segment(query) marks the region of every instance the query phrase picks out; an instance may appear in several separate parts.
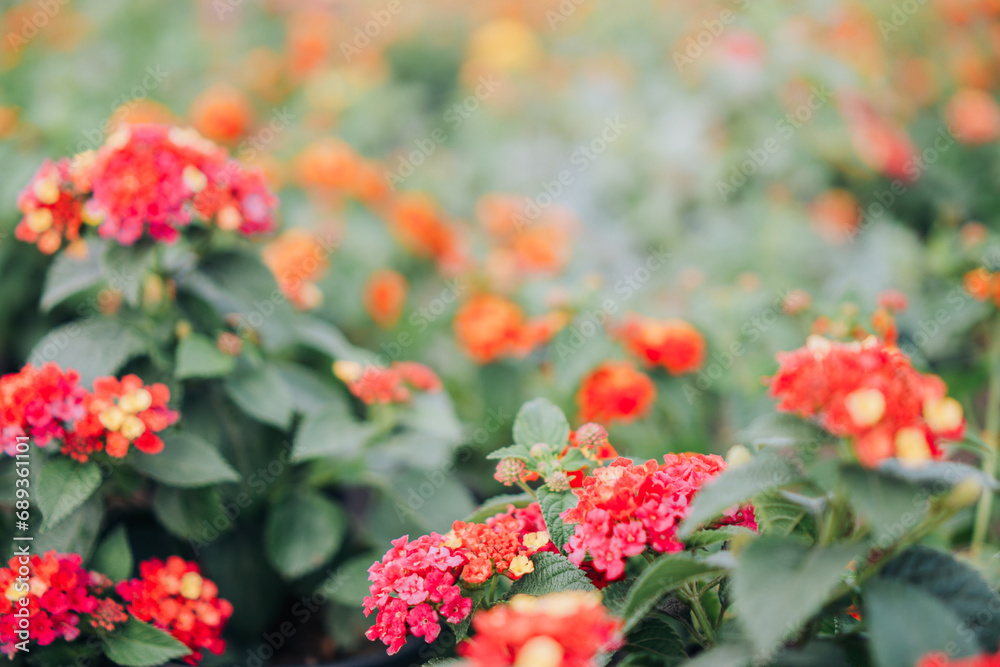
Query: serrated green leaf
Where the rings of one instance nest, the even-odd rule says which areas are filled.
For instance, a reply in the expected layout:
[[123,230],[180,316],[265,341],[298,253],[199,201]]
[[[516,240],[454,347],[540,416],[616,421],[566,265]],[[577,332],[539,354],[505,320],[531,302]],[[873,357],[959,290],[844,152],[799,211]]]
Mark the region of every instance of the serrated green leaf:
[[601,589],[602,599],[602,603],[613,615],[621,617],[631,589],[635,582],[634,577],[613,582]]
[[528,493],[503,495],[494,497],[481,505],[463,520],[468,523],[480,523],[498,514],[506,511],[508,505],[513,505],[516,507],[523,508],[535,501]]
[[245,367],[236,371],[225,380],[225,387],[228,395],[244,413],[263,423],[272,425],[283,430],[289,427],[294,411],[289,392],[277,370],[268,364],[255,368]]
[[295,435],[292,460],[298,462],[319,458],[351,459],[360,455],[365,446],[378,431],[378,424],[357,421],[352,417],[345,415],[337,408],[332,411],[310,415],[302,421]]
[[851,465],[842,467],[840,475],[851,505],[872,532],[872,538],[880,549],[887,549],[904,536],[927,516],[929,506],[926,492],[918,486],[880,472]]
[[124,525],[119,525],[107,535],[98,548],[89,566],[92,569],[105,575],[115,582],[121,581],[130,577],[133,569],[133,557]]
[[103,271],[109,285],[121,291],[126,303],[132,306],[138,305],[145,277],[152,265],[157,244],[153,241],[143,239],[131,246],[125,246],[118,243],[109,243],[106,251],[102,258]]
[[265,549],[271,563],[286,579],[295,579],[319,568],[333,556],[341,545],[347,528],[347,519],[340,507],[319,494],[311,491],[303,491],[287,496],[269,511],[265,526]]
[[625,621],[624,630],[627,632],[638,625],[652,608],[665,596],[690,582],[709,579],[723,572],[720,568],[693,558],[686,554],[668,555],[661,556],[642,572],[631,589],[622,610],[622,616]]
[[200,334],[192,333],[180,341],[177,347],[175,372],[175,376],[180,379],[199,377],[216,377],[226,375],[234,369],[236,361],[233,357],[222,352],[211,339]]
[[586,591],[597,590],[580,568],[573,564],[564,556],[548,552],[540,552],[533,555],[531,559],[534,565],[534,571],[526,574],[512,584],[509,592],[510,596],[520,594],[539,596],[551,593],[572,590],[581,590]]
[[45,532],[56,525],[90,498],[99,487],[103,479],[100,467],[93,462],[83,463],[67,458],[59,458],[48,462],[40,471],[37,488],[37,501],[44,518],[40,531]]
[[787,459],[780,456],[769,454],[759,454],[746,463],[738,467],[728,469],[704,485],[695,496],[687,517],[676,533],[683,540],[707,522],[719,516],[728,508],[750,500],[753,496],[769,490],[785,487],[802,481],[801,475]]
[[513,428],[513,439],[516,444],[529,448],[536,443],[545,443],[556,449],[560,449],[568,442],[570,430],[569,423],[561,410],[545,398],[537,398],[524,404],[517,413]]
[[112,661],[124,667],[152,667],[190,654],[189,648],[166,632],[130,616],[127,622],[113,632],[106,632],[101,634],[105,655]]
[[660,614],[645,618],[634,630],[627,635],[624,649],[629,652],[652,660],[640,664],[652,666],[657,665],[663,666],[672,665],[687,657],[684,647],[684,643],[674,628]]
[[102,270],[100,256],[103,251],[103,243],[91,241],[88,244],[88,251],[86,257],[78,258],[64,252],[58,254],[47,271],[39,307],[42,312],[47,312],[68,298],[99,283],[102,277]]
[[53,528],[35,537],[32,550],[36,553],[44,553],[50,550],[66,553],[78,553],[86,560],[91,554],[104,514],[104,505],[99,496],[94,496],[70,514]]
[[543,487],[537,490],[537,494],[542,513],[546,524],[546,528],[552,541],[561,551],[575,532],[575,526],[566,524],[560,516],[566,509],[576,506],[577,497],[571,492],[553,492]]
[[[227,530],[239,518],[231,516],[231,512],[224,509],[221,495],[217,486],[207,486],[196,488],[183,488],[161,485],[154,494],[152,508],[157,519],[171,533],[185,540],[199,540],[206,541]],[[225,517],[225,521],[220,527],[218,517]],[[238,505],[231,505],[238,511],[242,508]]]
[[904,581],[933,596],[952,611],[975,636],[984,652],[991,651],[1000,644],[1000,597],[977,570],[948,553],[924,546],[917,545],[909,548],[885,565],[878,576],[882,579]]
[[106,320],[95,317],[77,322],[73,322],[54,329],[37,343],[29,356],[29,363],[39,366],[47,362],[54,362],[65,368],[75,368],[79,373],[82,386],[91,385],[97,377],[114,375],[128,361],[147,352],[150,346],[150,340],[137,329],[114,320]]
[[781,536],[798,535],[811,536],[815,528],[815,522],[809,508],[802,503],[809,499],[801,498],[802,502],[797,502],[792,495],[785,492],[772,492],[753,497],[755,516],[762,534]]
[[512,446],[503,447],[488,454],[485,458],[493,460],[508,458],[512,458],[527,461],[531,460],[531,456],[528,448],[522,445],[510,445]]
[[901,580],[879,578],[868,582],[863,592],[863,612],[869,631],[871,656],[876,667],[912,667],[926,654],[932,652],[946,652],[950,658],[969,656],[981,651],[971,634],[963,632],[964,626],[956,614],[932,595]]
[[134,468],[145,475],[166,484],[179,487],[195,487],[226,482],[240,481],[240,477],[215,448],[196,434],[186,431],[167,431],[159,435],[164,443],[164,448],[159,454],[132,453],[129,460]]
[[844,544],[823,548],[811,548],[791,537],[776,537],[763,535],[740,552],[732,577],[733,607],[748,639],[758,654],[768,654],[787,636],[803,626],[827,602],[827,598],[848,573],[847,567],[850,562],[864,553],[864,546],[855,544]]

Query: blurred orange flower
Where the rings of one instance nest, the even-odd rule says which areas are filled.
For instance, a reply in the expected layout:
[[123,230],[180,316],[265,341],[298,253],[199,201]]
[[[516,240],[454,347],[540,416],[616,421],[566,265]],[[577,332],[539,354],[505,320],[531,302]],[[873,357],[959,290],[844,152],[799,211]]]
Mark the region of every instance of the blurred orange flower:
[[322,302],[323,295],[315,283],[329,268],[329,253],[314,234],[304,230],[293,229],[283,233],[265,247],[262,254],[264,262],[271,270],[282,292],[297,309],[310,309],[316,307]]
[[858,202],[850,192],[840,189],[830,189],[815,199],[809,206],[811,220],[818,233],[826,240],[831,243],[843,243],[850,239],[855,232],[860,222],[860,208]]
[[391,328],[397,323],[405,304],[408,287],[406,279],[398,272],[388,269],[377,271],[370,276],[364,288],[364,303],[366,310],[379,327],[386,328]]
[[461,255],[458,235],[454,227],[447,222],[435,203],[429,196],[419,193],[406,193],[398,198],[391,208],[389,224],[393,232],[402,244],[416,255],[434,259],[440,263],[446,263],[457,260]]
[[706,351],[706,343],[700,331],[688,322],[678,319],[659,320],[633,315],[626,322],[619,332],[626,350],[649,366],[661,365],[674,376],[697,371],[703,365]]
[[209,88],[200,94],[193,102],[190,111],[190,117],[195,128],[203,135],[211,139],[222,142],[233,142],[244,135],[252,122],[252,111],[250,103],[244,94],[232,86],[225,84],[219,84]]
[[606,361],[593,370],[583,381],[576,396],[576,401],[580,411],[579,416],[580,421],[594,421],[606,423],[615,420],[628,422],[646,415],[656,398],[656,388],[649,377],[634,368],[633,363],[622,361]]
[[967,88],[958,92],[947,105],[945,115],[952,132],[959,141],[971,145],[979,145],[995,141],[1000,134],[1000,109],[992,96],[982,90]]
[[357,197],[365,201],[373,201],[383,196],[386,192],[386,186],[376,166],[366,161],[351,146],[337,138],[327,137],[314,142],[301,151],[295,161],[294,169],[297,181],[302,186],[337,190],[344,194]]

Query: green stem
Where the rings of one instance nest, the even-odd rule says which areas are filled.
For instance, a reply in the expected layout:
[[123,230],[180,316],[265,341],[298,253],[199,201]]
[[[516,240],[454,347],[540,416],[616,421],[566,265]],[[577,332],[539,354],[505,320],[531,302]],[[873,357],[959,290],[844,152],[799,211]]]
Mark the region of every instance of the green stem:
[[[995,476],[997,463],[998,435],[1000,428],[1000,329],[995,334],[988,358],[989,368],[989,379],[985,419],[985,429],[984,440],[988,448],[981,461],[982,471],[991,477]],[[977,508],[971,548],[973,554],[978,554],[985,543],[989,530],[994,495],[990,489],[984,489]]]
[[537,496],[534,490],[525,483],[525,482],[518,480],[517,485],[524,491],[533,499],[536,501],[538,500]]
[[487,596],[487,601],[491,607],[495,601],[495,594],[498,586],[499,576],[494,576],[492,579],[489,592]]
[[714,644],[715,638],[714,627],[709,621],[707,614],[695,590],[689,598],[692,612],[707,642],[706,648]]

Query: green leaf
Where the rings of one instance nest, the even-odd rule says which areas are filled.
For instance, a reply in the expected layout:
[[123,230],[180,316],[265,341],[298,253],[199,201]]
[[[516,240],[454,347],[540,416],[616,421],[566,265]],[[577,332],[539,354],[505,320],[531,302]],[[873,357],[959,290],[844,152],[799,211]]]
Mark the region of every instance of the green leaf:
[[722,542],[730,540],[741,535],[750,536],[755,535],[755,532],[743,526],[737,526],[727,525],[712,529],[701,530],[694,533],[686,539],[684,541],[685,546],[690,549],[705,547]]
[[536,443],[544,443],[558,449],[563,447],[568,441],[570,430],[569,423],[561,410],[545,398],[537,398],[524,404],[517,413],[513,428],[513,439],[516,444],[529,448]]
[[863,592],[864,617],[868,625],[872,660],[879,667],[913,667],[925,653],[937,651],[946,652],[952,658],[972,655],[981,651],[971,634],[965,631],[963,623],[953,611],[930,594],[901,580],[879,578],[869,582]]
[[631,589],[635,582],[635,578],[629,578],[616,581],[611,583],[601,590],[602,598],[602,602],[612,615],[621,617]]
[[848,573],[846,568],[850,562],[864,553],[864,547],[856,544],[847,544],[811,549],[795,538],[769,536],[765,535],[754,541],[739,554],[732,578],[734,609],[747,637],[759,655],[769,653],[787,636],[803,626],[827,602],[827,598]]
[[[185,540],[209,541],[232,525],[236,518],[223,509],[223,502],[218,486],[207,486],[190,489],[162,485],[156,490],[153,500],[152,509],[159,522],[171,533]],[[220,527],[217,521],[218,517],[225,517],[226,523]],[[230,507],[235,507],[240,510],[241,506],[230,503]]]
[[756,495],[772,489],[781,488],[802,481],[802,477],[793,465],[785,458],[770,454],[760,454],[741,466],[728,469],[707,483],[695,496],[687,517],[677,532],[678,537],[684,539],[692,534],[705,523],[719,516],[727,509],[744,502]]
[[881,579],[903,581],[918,588],[934,597],[952,611],[962,622],[965,628],[973,632],[984,652],[994,651],[1000,643],[1000,596],[976,569],[960,561],[948,553],[920,545],[909,548],[884,566],[879,575]]
[[841,468],[841,478],[852,506],[872,532],[872,537],[878,547],[884,550],[889,548],[925,518],[929,507],[927,494],[922,488],[875,470],[869,470],[854,465]]
[[137,329],[115,320],[107,320],[93,317],[56,328],[39,341],[29,355],[29,362],[37,366],[52,361],[64,368],[74,368],[79,372],[82,385],[90,386],[97,377],[114,375],[130,359],[145,354],[151,345],[149,339]]
[[523,508],[535,501],[528,493],[525,493],[496,496],[492,498],[478,507],[475,511],[467,516],[463,520],[468,523],[480,523],[494,516],[507,510],[508,505],[513,505],[516,507]]
[[133,557],[124,525],[120,525],[107,535],[98,548],[90,564],[89,568],[105,575],[115,582],[130,578],[133,567]]
[[346,605],[361,607],[364,600],[370,593],[368,575],[368,569],[375,562],[381,559],[381,554],[370,552],[350,559],[341,564],[327,581],[319,588],[329,597]]
[[688,658],[684,648],[684,643],[676,631],[662,615],[658,614],[644,619],[626,638],[625,651],[655,660],[637,663],[645,665],[671,665],[682,659]]
[[528,447],[521,445],[513,445],[500,448],[488,454],[485,458],[494,460],[498,459],[511,458],[527,461],[532,459]]
[[809,507],[804,504],[811,499],[781,491],[765,493],[753,499],[755,514],[760,530],[763,534],[780,536],[799,535],[810,537],[815,534],[815,521]]
[[219,350],[213,341],[206,336],[197,333],[193,333],[181,340],[177,348],[175,374],[177,378],[183,379],[195,377],[216,377],[229,374],[235,366],[235,358]]
[[306,417],[298,428],[294,441],[292,460],[298,462],[319,458],[351,459],[357,457],[365,446],[378,431],[378,426],[373,423],[356,421],[350,416],[343,414],[339,408],[328,412],[313,414]]
[[103,251],[103,242],[89,241],[87,256],[83,258],[76,258],[65,252],[58,253],[47,272],[39,307],[42,312],[47,312],[66,299],[99,283],[103,277],[100,256]]
[[520,594],[539,596],[551,593],[572,590],[592,591],[596,589],[581,569],[572,563],[564,556],[548,552],[538,552],[531,557],[534,567],[534,571],[526,574],[512,584],[509,591],[509,596]]
[[553,543],[562,551],[575,531],[575,526],[566,524],[559,516],[568,508],[575,507],[577,499],[573,492],[552,492],[543,487],[537,490],[539,502],[548,533]]
[[291,362],[275,362],[275,367],[289,391],[295,411],[301,414],[313,414],[338,410],[346,417],[351,416],[351,409],[345,393],[334,386],[328,378],[312,370]]
[[266,520],[265,533],[265,549],[271,564],[287,579],[294,579],[317,569],[329,560],[341,545],[347,529],[347,519],[340,507],[319,494],[311,491],[302,491],[288,496],[270,510]]
[[95,462],[81,463],[68,458],[58,458],[48,462],[42,469],[39,476],[37,488],[37,501],[44,518],[41,528],[42,533],[49,530],[89,499],[98,488],[103,480],[100,468]]
[[350,343],[340,330],[331,324],[313,316],[300,314],[294,319],[295,332],[302,343],[337,360],[356,361],[363,364],[376,362],[376,355],[369,351],[356,347]]
[[147,454],[137,451],[130,455],[131,464],[136,470],[153,479],[172,486],[183,487],[195,487],[227,482],[237,482],[241,478],[213,446],[196,434],[185,431],[167,431],[159,435],[164,442],[164,449],[158,454]]
[[999,489],[1000,485],[996,480],[973,466],[951,461],[927,461],[918,466],[908,466],[901,463],[898,459],[893,458],[884,460],[879,466],[878,470],[887,474],[903,480],[927,486],[937,493],[942,493],[968,478],[975,478],[984,488]]
[[685,554],[660,556],[638,577],[627,598],[622,611],[622,616],[625,621],[624,630],[627,632],[638,625],[652,608],[665,596],[690,582],[709,579],[722,573],[721,569],[715,566],[693,558]]
[[152,265],[155,256],[156,242],[142,240],[131,246],[126,246],[116,243],[109,243],[107,250],[102,259],[103,268],[108,284],[122,291],[125,301],[132,306],[138,305],[140,298],[145,277]]
[[294,411],[289,391],[277,370],[268,364],[255,368],[242,368],[225,379],[225,387],[228,394],[243,412],[261,422],[275,426],[283,430],[288,430]]
[[102,519],[104,515],[104,507],[100,497],[96,495],[79,507],[57,525],[49,530],[35,537],[32,550],[36,553],[44,553],[50,550],[66,553],[78,553],[86,560],[90,555],[99,532]]
[[164,631],[142,622],[131,616],[124,625],[113,632],[105,632],[101,634],[105,655],[114,662],[125,667],[152,667],[190,654],[188,647]]
[[699,654],[692,660],[684,663],[684,667],[747,667],[752,663],[749,654],[749,647],[741,644],[737,645],[727,644],[712,648]]

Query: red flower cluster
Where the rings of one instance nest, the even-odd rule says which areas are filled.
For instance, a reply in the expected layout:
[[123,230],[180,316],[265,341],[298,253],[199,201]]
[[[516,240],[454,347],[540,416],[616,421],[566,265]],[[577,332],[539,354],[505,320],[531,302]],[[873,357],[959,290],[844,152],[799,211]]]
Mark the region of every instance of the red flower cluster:
[[473,601],[461,595],[460,582],[479,585],[495,574],[504,574],[514,580],[534,569],[529,557],[539,550],[555,550],[546,531],[540,508],[536,502],[525,508],[509,506],[507,510],[479,524],[455,523],[451,532],[445,536],[433,533],[411,542],[404,536],[396,540],[381,561],[369,567],[370,596],[365,599],[364,608],[366,616],[377,610],[376,624],[365,633],[371,641],[380,640],[387,645],[389,654],[394,654],[403,646],[409,634],[423,638],[429,643],[436,639],[440,631],[440,615],[453,624],[469,616]]
[[860,342],[838,343],[813,335],[804,348],[778,355],[779,370],[770,381],[771,395],[780,400],[777,409],[813,418],[834,435],[851,438],[854,451],[863,465],[873,466],[883,459],[894,456],[904,460],[917,462],[942,456],[938,440],[959,438],[965,429],[962,406],[954,399],[946,396],[946,387],[938,376],[922,374],[912,367],[908,358],[898,349],[872,337]]
[[612,651],[622,646],[621,621],[608,613],[601,603],[600,595],[592,592],[570,591],[538,597],[516,595],[510,602],[476,614],[471,622],[476,636],[460,645],[459,654],[466,658],[470,667],[509,667],[527,665],[534,667],[590,667],[599,653]]
[[445,537],[433,533],[411,542],[404,536],[392,542],[393,546],[381,560],[369,567],[370,595],[363,603],[366,617],[377,609],[376,622],[365,634],[371,641],[380,640],[388,646],[387,652],[392,655],[400,650],[409,634],[424,638],[429,643],[436,639],[440,631],[439,614],[451,623],[458,623],[468,616],[472,608],[472,601],[462,596],[453,571],[464,562],[463,558],[444,545]]
[[[591,566],[597,571],[606,573],[607,580],[615,580],[623,575],[625,558],[641,554],[647,547],[659,552],[678,552],[684,547],[675,535],[676,528],[687,514],[692,499],[704,483],[725,469],[725,461],[719,456],[688,453],[666,455],[662,465],[651,459],[642,465],[634,465],[628,459],[620,458],[609,466],[595,470],[593,475],[584,479],[582,488],[573,491],[579,499],[577,507],[566,510],[561,516],[568,524],[578,524],[567,546],[570,560],[580,567],[588,555],[592,558]],[[722,523],[743,525],[755,530],[756,524],[752,507],[731,509]]]
[[577,393],[576,400],[580,410],[579,416],[582,421],[610,422],[614,420],[631,421],[646,414],[656,398],[656,389],[651,379],[641,372],[635,369],[631,363],[622,361],[607,361],[598,366],[583,381]]
[[80,375],[74,370],[62,371],[55,363],[48,363],[39,368],[27,364],[20,372],[0,377],[0,416],[2,420],[0,427],[0,448],[8,455],[14,456],[18,437],[28,436],[36,444],[43,447],[53,440],[65,442],[72,431],[72,424],[84,417],[86,413],[85,400],[88,392],[78,384]]
[[15,233],[19,239],[37,244],[48,255],[59,249],[64,238],[72,242],[78,238],[81,221],[98,225],[100,235],[130,246],[147,232],[152,238],[169,243],[178,240],[180,230],[195,218],[214,222],[221,229],[252,235],[269,232],[274,228],[273,211],[278,201],[257,171],[248,171],[227,156],[225,151],[192,130],[153,124],[125,125],[111,135],[102,147],[59,162],[43,164],[19,198],[19,207],[24,216]]
[[916,667],[1000,667],[1000,652],[993,655],[989,655],[985,654],[971,657],[951,659],[945,653],[933,653],[923,656]]
[[[93,594],[96,576],[82,567],[82,557],[77,554],[58,554],[51,550],[43,556],[35,555],[27,559],[27,563],[22,563],[20,557],[11,558],[6,568],[0,569],[0,606],[0,651],[12,657],[18,643],[27,639],[34,640],[40,645],[47,645],[59,638],[73,641],[79,634],[79,614],[92,614],[98,606],[98,600]],[[27,610],[26,616],[19,616],[22,610]],[[27,633],[19,636],[19,631]]]
[[671,375],[679,375],[696,371],[703,365],[706,352],[706,344],[703,336],[694,326],[685,321],[674,319],[663,320],[634,316],[627,320],[619,333],[627,350],[648,366],[662,365]]
[[334,371],[338,378],[347,383],[348,389],[366,404],[380,404],[403,403],[410,401],[412,391],[427,392],[437,392],[441,390],[442,384],[438,376],[428,367],[417,362],[394,362],[387,368],[374,365],[362,366],[357,362],[339,361],[334,363]]
[[179,414],[167,407],[170,396],[169,389],[161,383],[144,386],[141,379],[134,375],[126,375],[120,381],[112,377],[97,378],[94,383],[94,392],[86,397],[84,403],[88,414],[74,425],[75,437],[69,440],[63,451],[74,458],[85,461],[90,453],[103,449],[112,457],[121,458],[127,455],[130,443],[143,453],[154,454],[161,452],[165,444],[156,434],[177,421]]
[[219,598],[217,586],[211,581],[202,577],[197,565],[172,555],[165,563],[156,558],[140,563],[140,578],[121,582],[116,587],[117,593],[126,601],[128,610],[132,615],[169,633],[192,650],[185,660],[188,664],[196,664],[201,658],[203,648],[218,656],[226,649],[221,633],[234,608],[227,600]]

